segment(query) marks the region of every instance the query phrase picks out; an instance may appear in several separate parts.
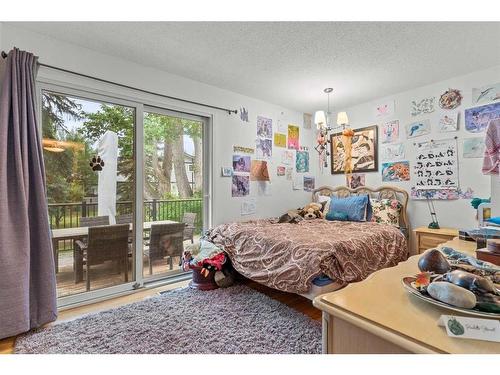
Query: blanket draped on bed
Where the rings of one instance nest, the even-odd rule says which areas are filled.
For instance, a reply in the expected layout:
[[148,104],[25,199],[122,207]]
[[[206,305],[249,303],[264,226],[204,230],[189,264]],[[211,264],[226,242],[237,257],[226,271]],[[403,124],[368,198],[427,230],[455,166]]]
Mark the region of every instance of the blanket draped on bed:
[[405,237],[398,228],[388,225],[369,222],[348,222],[319,220],[305,220],[295,224],[283,223],[279,224],[273,219],[265,219],[245,222],[233,223],[219,225],[208,232],[207,238],[216,245],[224,249],[230,258],[235,269],[244,276],[272,288],[293,293],[303,293],[308,291],[314,278],[324,273],[332,279],[345,284],[362,280],[375,271],[396,265],[407,257],[407,246]]

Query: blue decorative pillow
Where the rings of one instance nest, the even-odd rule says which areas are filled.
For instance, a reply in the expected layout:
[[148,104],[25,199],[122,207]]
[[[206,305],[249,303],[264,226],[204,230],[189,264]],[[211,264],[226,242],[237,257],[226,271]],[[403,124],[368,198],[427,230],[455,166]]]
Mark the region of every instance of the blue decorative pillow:
[[348,220],[348,216],[347,213],[343,212],[328,212],[325,217],[327,221],[346,221]]
[[486,221],[497,225],[500,225],[500,216],[496,216],[498,217],[492,217]]
[[347,220],[352,221],[366,221],[371,219],[371,206],[369,203],[369,199],[368,195],[360,195],[358,196],[353,196],[345,198],[340,198],[332,197],[330,203],[329,210],[329,214],[339,213],[343,213],[347,215]]

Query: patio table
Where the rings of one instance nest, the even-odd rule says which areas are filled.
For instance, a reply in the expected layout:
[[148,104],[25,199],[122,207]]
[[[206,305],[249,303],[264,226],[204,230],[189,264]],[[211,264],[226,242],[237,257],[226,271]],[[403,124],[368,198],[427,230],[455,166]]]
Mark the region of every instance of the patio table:
[[[55,268],[57,274],[59,269],[58,254],[59,251],[58,246],[59,241],[64,240],[73,240],[73,244],[75,240],[81,240],[88,236],[89,227],[75,227],[71,228],[52,229],[52,240],[54,256]],[[147,231],[151,230],[151,225],[162,224],[173,224],[178,222],[170,220],[161,220],[159,221],[151,221],[143,223],[143,230]],[[74,265],[75,271],[75,281],[78,281],[81,277],[78,267]],[[73,245],[73,250],[74,258],[75,260],[75,249]],[[132,232],[132,224],[130,224],[130,229]]]

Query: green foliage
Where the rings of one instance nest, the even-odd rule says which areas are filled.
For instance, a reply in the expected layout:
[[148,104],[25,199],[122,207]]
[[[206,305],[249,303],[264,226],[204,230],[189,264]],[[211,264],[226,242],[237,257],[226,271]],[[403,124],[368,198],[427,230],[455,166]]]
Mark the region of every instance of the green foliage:
[[[44,138],[73,142],[82,145],[82,149],[66,148],[64,152],[44,152],[46,168],[49,203],[81,202],[97,184],[97,174],[90,169],[88,163],[95,153],[92,146],[109,130],[118,134],[118,146],[119,150],[118,173],[126,180],[118,184],[119,201],[132,201],[134,197],[134,146],[135,114],[134,109],[120,105],[102,104],[97,112],[85,112],[77,100],[67,96],[48,92],[43,92],[42,125]],[[167,156],[172,154],[172,143],[185,135],[198,139],[202,137],[202,127],[200,122],[152,113],[145,113],[144,122],[144,154],[145,182],[152,197],[163,199],[174,199],[178,197],[170,192],[170,175],[172,171],[172,158]],[[82,126],[72,128],[66,124],[68,119],[80,121]],[[195,171],[200,172],[200,166],[193,166]],[[195,196],[201,197],[201,192],[195,192]],[[59,219],[65,214],[60,212]]]
[[[88,147],[84,147],[83,150],[78,151],[71,147],[62,152],[52,152],[44,150],[44,161],[46,173],[48,199],[49,203],[81,201],[84,196],[86,187],[93,183],[92,176],[84,172],[83,166],[86,164],[86,156],[89,151]],[[84,140],[73,131],[64,126],[65,119],[81,119],[81,106],[69,98],[62,95],[44,92],[42,96],[42,134],[44,139],[53,139],[63,141],[67,141],[85,145]],[[61,208],[54,213],[54,220],[58,223],[65,216]]]
[[100,110],[95,113],[83,112],[84,118],[83,126],[78,129],[78,133],[90,143],[95,143],[108,131],[115,132],[118,136],[118,154],[119,156],[117,165],[118,173],[125,178],[126,182],[118,183],[117,190],[120,200],[132,200],[134,196],[134,157],[133,153],[134,122],[135,111],[131,108],[119,105],[101,104]]

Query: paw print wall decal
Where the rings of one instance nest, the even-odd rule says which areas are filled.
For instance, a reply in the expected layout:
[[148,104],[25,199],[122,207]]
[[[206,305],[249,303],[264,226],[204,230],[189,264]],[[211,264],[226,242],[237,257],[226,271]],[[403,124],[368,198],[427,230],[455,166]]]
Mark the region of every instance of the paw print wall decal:
[[102,169],[104,166],[104,162],[101,158],[100,156],[94,156],[91,160],[89,164],[92,170],[95,171],[102,171]]

